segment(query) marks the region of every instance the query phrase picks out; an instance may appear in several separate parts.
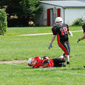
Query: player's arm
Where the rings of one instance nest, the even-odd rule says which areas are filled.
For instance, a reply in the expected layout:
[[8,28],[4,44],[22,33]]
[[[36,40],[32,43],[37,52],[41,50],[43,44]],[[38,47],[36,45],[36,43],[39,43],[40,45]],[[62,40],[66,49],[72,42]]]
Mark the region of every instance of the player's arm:
[[45,63],[43,67],[42,65],[42,68],[46,68],[50,62],[48,57],[46,56],[43,57]]
[[83,27],[83,31],[84,35],[79,39],[81,40],[85,39],[85,24]]
[[42,67],[45,68],[46,68],[49,63],[47,63]]
[[84,34],[82,37],[77,40],[77,43],[81,40],[85,39],[85,16],[83,16],[82,19],[82,26]]
[[80,38],[77,40],[77,43],[82,40],[85,39],[85,25],[83,28],[84,35]]
[[51,45],[55,39],[56,35],[53,35],[50,43]]
[[79,41],[85,39],[85,31],[84,34],[79,40]]
[[73,35],[71,31],[69,31],[68,33],[72,38],[73,36]]
[[70,32],[69,27],[70,26],[66,25],[67,27],[68,33],[72,38],[73,36],[73,35],[71,31]]
[[39,66],[39,68],[46,68],[49,63],[45,63],[45,65],[43,66]]
[[53,35],[49,46],[48,49],[52,48],[52,44],[55,39],[56,35]]
[[80,37],[80,40],[85,39],[85,33],[84,31],[84,35],[81,39]]
[[53,35],[49,46],[48,49],[52,48],[52,44],[55,39],[56,35],[55,29],[57,28],[55,27],[53,27],[52,30]]
[[48,60],[50,59],[45,60],[46,63],[45,64],[43,67],[44,68],[46,68],[48,65],[50,61]]
[[47,66],[50,62],[48,57],[46,55],[43,59],[45,60],[45,66],[44,64],[43,68],[47,67]]

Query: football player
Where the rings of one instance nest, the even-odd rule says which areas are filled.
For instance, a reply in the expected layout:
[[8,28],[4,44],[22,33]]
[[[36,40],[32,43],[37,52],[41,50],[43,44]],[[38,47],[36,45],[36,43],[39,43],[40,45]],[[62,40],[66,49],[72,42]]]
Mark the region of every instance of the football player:
[[77,40],[77,43],[82,40],[85,39],[85,16],[83,16],[82,21],[82,26],[84,35],[80,38]]
[[28,66],[32,66],[34,68],[40,68],[53,67],[66,67],[66,64],[64,64],[65,60],[64,58],[59,58],[51,59],[46,56],[45,55],[42,59],[40,56],[36,56],[35,58],[29,58],[27,62]]
[[[83,16],[82,21],[82,26],[84,35],[80,38],[77,40],[77,43],[80,43],[78,42],[82,40],[85,39],[85,16]],[[84,67],[85,69],[85,66]]]
[[50,44],[48,48],[50,49],[52,46],[53,40],[54,42],[56,35],[57,37],[57,42],[59,46],[64,52],[64,54],[60,57],[64,57],[62,58],[66,57],[66,60],[67,64],[70,64],[69,58],[70,52],[70,47],[69,43],[68,34],[72,37],[73,35],[71,31],[69,31],[69,29],[68,25],[63,23],[63,19],[61,17],[57,17],[55,20],[55,25],[52,29],[53,36],[52,37]]

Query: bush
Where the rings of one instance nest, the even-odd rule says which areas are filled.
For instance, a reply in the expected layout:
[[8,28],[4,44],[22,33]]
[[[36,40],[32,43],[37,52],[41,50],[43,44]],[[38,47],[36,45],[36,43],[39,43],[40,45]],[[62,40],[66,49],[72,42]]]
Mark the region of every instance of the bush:
[[0,10],[0,35],[4,35],[5,31],[6,33],[7,25],[7,16],[5,11],[1,9]]
[[81,20],[81,18],[76,19],[73,23],[72,26],[77,26],[75,25],[79,26],[82,25]]

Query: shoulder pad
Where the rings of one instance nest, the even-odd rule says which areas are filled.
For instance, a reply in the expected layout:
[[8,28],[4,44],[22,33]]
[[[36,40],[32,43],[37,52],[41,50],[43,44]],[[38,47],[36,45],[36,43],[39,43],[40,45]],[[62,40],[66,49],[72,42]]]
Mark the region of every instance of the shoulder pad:
[[54,30],[56,29],[56,26],[55,26],[51,29]]

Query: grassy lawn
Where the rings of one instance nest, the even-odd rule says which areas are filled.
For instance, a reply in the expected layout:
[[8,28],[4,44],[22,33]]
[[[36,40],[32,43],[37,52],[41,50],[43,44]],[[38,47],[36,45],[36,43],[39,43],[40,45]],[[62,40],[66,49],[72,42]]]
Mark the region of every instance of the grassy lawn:
[[[85,40],[83,40],[78,43],[77,44],[77,39],[82,36],[83,36],[83,32],[76,32],[72,34],[75,36],[71,37],[69,35],[69,38],[71,49],[70,59],[71,65],[67,65],[67,67],[59,68],[48,68],[40,69],[42,68],[36,69],[32,69],[31,67],[27,66],[27,63],[23,63],[19,64],[19,63],[0,64],[0,84],[3,85],[84,85],[85,83],[85,68],[83,68],[83,65],[85,65],[85,50],[84,52],[85,46]],[[14,28],[9,28],[8,27],[7,32],[4,36],[0,36],[0,61],[11,60],[25,60],[29,58],[30,57],[40,56],[42,57],[46,55],[47,56],[51,58],[55,58],[60,56],[64,53],[63,52],[58,46],[56,42],[56,39],[53,43],[53,48],[49,50],[48,51],[48,46],[49,46],[52,35],[53,34],[48,35],[44,35],[30,36],[15,36],[17,35],[24,34],[41,33],[47,33],[51,32],[51,27],[19,27],[21,28],[16,27]],[[82,27],[80,26],[71,26],[68,28],[72,31],[77,30],[82,30]]]
[[[51,32],[51,28],[53,27],[11,27],[7,29],[6,35],[10,35],[8,36],[12,35],[16,35],[25,34],[29,34],[42,33],[50,33]],[[82,27],[80,26],[69,26],[69,28],[71,31],[78,30],[82,30]]]

